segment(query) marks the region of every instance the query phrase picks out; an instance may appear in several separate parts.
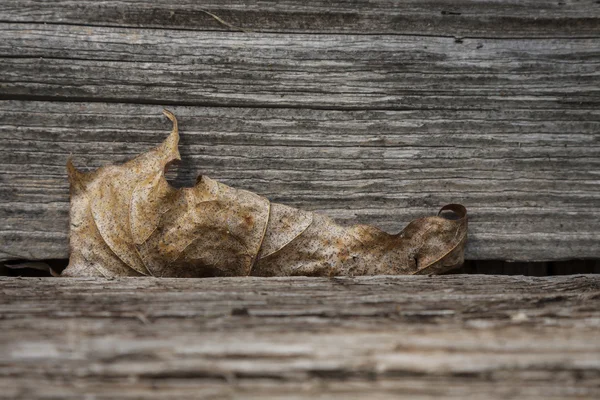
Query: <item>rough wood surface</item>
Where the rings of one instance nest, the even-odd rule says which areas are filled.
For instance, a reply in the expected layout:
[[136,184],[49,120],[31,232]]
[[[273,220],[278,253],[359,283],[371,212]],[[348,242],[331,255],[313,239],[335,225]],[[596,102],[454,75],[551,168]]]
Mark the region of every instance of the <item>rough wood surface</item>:
[[493,0],[404,0],[400,1],[380,0],[321,0],[308,2],[295,0],[248,0],[241,2],[226,2],[219,0],[185,0],[169,3],[159,0],[131,1],[63,0],[59,1],[3,0],[0,4],[0,15],[8,21],[161,28],[196,30],[227,30],[231,28],[216,19],[207,12],[236,27],[254,31],[271,32],[370,33],[437,35],[460,37],[565,37],[600,36],[600,4],[595,0],[564,1],[542,0],[497,1]]
[[465,39],[459,42],[451,38],[383,35],[337,35],[198,32],[163,29],[147,29],[0,23],[1,89],[3,98],[62,99],[191,105],[353,109],[436,109],[440,110],[555,109],[597,110],[600,106],[599,38],[563,39]]
[[600,397],[600,276],[579,276],[539,278],[457,275],[436,277],[388,277],[325,279],[303,278],[244,278],[189,280],[163,279],[126,279],[112,280],[32,278],[26,279],[0,278],[0,332],[0,397],[25,399],[90,397],[97,398],[278,398],[301,399],[316,398],[423,399],[446,398],[592,399]]
[[[470,213],[470,228],[467,256],[473,259],[553,259],[600,256],[598,241],[600,218],[597,172],[600,166],[598,139],[600,112],[587,110],[537,111],[360,111],[346,112],[326,110],[189,107],[172,107],[180,120],[183,165],[173,177],[177,184],[190,184],[200,172],[236,187],[249,189],[282,203],[327,213],[342,221],[372,223],[392,232],[401,230],[411,219],[437,212],[437,207],[453,201],[467,205]],[[94,168],[109,162],[121,162],[151,148],[163,140],[171,129],[168,121],[161,114],[161,106],[124,104],[0,101],[0,137],[5,146],[0,158],[3,179],[0,207],[1,258],[68,258],[68,186],[65,163],[70,154],[75,155],[75,164],[82,168]]]
[[[380,1],[299,1],[198,2],[78,1],[41,2],[28,0],[7,0],[0,3],[0,132],[4,150],[0,155],[0,259],[67,258],[67,185],[64,165],[68,154],[76,154],[78,165],[91,167],[121,161],[161,141],[168,128],[160,119],[161,106],[168,106],[182,118],[182,153],[186,163],[173,179],[178,185],[191,183],[197,173],[203,173],[237,187],[253,190],[279,202],[327,213],[341,220],[375,224],[389,231],[399,231],[410,219],[433,213],[440,205],[458,201],[468,206],[471,217],[468,259],[550,260],[600,257],[600,191],[599,170],[600,94],[600,3],[593,1]],[[219,20],[254,32],[235,32]]]

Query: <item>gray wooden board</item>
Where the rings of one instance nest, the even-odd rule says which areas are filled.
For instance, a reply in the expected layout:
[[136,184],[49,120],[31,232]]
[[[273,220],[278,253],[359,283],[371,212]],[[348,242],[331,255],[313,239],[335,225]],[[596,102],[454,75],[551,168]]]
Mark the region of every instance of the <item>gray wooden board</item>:
[[241,2],[215,0],[166,2],[161,0],[131,1],[63,0],[59,1],[3,0],[0,4],[0,16],[9,21],[168,28],[195,30],[227,30],[232,28],[220,22],[216,18],[240,28],[268,32],[371,33],[441,35],[459,37],[563,37],[600,36],[600,4],[595,0],[564,1],[544,0],[497,1],[491,0],[404,0],[400,1],[380,0],[321,0],[313,1],[283,0],[248,0]]
[[62,99],[191,105],[350,109],[437,109],[441,110],[556,109],[597,110],[600,106],[600,47],[598,38],[560,39],[466,39],[458,44],[453,38],[385,35],[283,34],[224,32],[197,32],[176,30],[0,23],[0,93],[2,98]]
[[306,278],[154,279],[28,279],[0,278],[0,388],[0,398],[46,399],[53,398],[177,398],[312,399],[316,398],[373,399],[502,398],[535,399],[600,398],[600,277],[594,275],[540,278],[469,275],[429,277]]
[[[233,186],[252,190],[275,201],[332,215],[344,223],[371,223],[395,233],[412,219],[436,213],[443,204],[453,202],[465,203],[471,215],[467,257],[473,259],[498,259],[545,260],[600,256],[598,241],[600,218],[598,182],[600,151],[598,144],[599,110],[484,110],[338,111],[330,110],[172,106],[180,121],[183,163],[172,177],[175,184],[192,184],[197,174],[205,174]],[[161,106],[128,104],[1,101],[0,106],[0,138],[4,146],[0,156],[2,185],[0,189],[0,259],[68,258],[68,187],[65,164],[70,154],[78,167],[87,170],[108,163],[120,163],[160,143],[170,131],[169,121],[161,115]]]
[[[42,2],[10,0],[0,3],[0,119],[3,151],[0,155],[0,259],[67,258],[68,197],[64,162],[73,153],[79,166],[96,167],[108,162],[120,162],[160,142],[170,127],[159,117],[162,104],[171,107],[181,119],[183,164],[174,180],[176,184],[191,184],[196,173],[203,173],[238,187],[253,190],[275,201],[328,213],[345,222],[373,223],[389,231],[398,231],[412,218],[431,214],[447,202],[463,202],[472,213],[468,259],[550,260],[600,257],[600,196],[598,136],[600,95],[598,29],[598,5],[594,2],[501,2],[479,1],[443,2],[245,2],[243,6],[216,2],[165,4],[158,2]],[[240,26],[261,32],[209,31],[228,28],[205,10]]]

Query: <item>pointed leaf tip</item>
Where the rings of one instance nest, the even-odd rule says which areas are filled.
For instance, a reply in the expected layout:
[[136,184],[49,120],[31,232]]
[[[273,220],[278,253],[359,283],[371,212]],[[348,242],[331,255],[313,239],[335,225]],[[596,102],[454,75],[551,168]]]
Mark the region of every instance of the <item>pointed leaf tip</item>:
[[163,114],[172,121],[173,121],[174,124],[177,125],[177,120],[175,116],[171,111],[167,109],[163,109]]
[[71,184],[82,181],[83,177],[84,177],[85,173],[79,170],[74,166],[72,157],[70,155],[69,157],[66,164],[67,172],[68,177]]
[[163,149],[167,150],[167,153],[172,155],[173,160],[181,160],[181,158],[178,149],[179,139],[178,124],[177,119],[173,113],[167,109],[163,109],[163,114],[173,123],[173,127],[171,132],[163,144]]

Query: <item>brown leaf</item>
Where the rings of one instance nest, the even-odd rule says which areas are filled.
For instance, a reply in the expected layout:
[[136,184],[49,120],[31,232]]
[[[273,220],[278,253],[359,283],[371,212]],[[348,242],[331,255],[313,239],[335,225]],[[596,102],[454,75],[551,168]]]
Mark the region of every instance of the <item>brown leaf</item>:
[[256,276],[306,275],[310,276],[441,273],[462,264],[467,234],[466,208],[452,203],[439,211],[452,211],[457,219],[448,219],[438,215],[414,220],[398,235],[389,234],[371,226],[361,225],[342,227],[326,216],[274,203],[263,197],[245,190],[234,189],[204,176],[199,177],[194,187],[175,189],[166,181],[165,172],[170,163],[180,159],[178,148],[179,135],[175,115],[165,110],[165,114],[173,123],[173,131],[161,145],[119,166],[109,165],[88,173],[77,171],[69,159],[67,168],[71,186],[71,202],[70,263],[61,276],[137,276],[148,275],[161,277]]

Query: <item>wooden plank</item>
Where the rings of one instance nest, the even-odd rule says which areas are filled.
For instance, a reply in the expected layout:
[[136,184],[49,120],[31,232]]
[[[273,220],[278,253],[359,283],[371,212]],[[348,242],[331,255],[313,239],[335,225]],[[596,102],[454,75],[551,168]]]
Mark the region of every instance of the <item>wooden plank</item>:
[[[146,149],[163,137],[157,107],[144,105],[107,105],[93,102],[111,101],[195,106],[172,108],[186,116],[191,135],[182,150],[190,162],[178,172],[177,184],[190,183],[196,170],[269,196],[273,200],[329,213],[343,220],[376,224],[395,232],[411,219],[431,212],[448,201],[462,201],[472,210],[471,236],[467,257],[484,259],[551,260],[579,257],[598,257],[598,155],[599,93],[597,39],[471,39],[386,35],[322,35],[201,32],[7,23],[1,25],[0,97],[4,99],[79,101],[54,107],[45,102],[3,102],[2,133],[9,150],[0,155],[3,182],[0,215],[6,222],[1,229],[0,258],[66,258],[67,211],[66,184],[63,166],[67,153],[84,154],[87,166],[119,161]],[[51,23],[73,23],[98,2],[56,8],[39,13]],[[5,20],[31,21],[15,16],[28,7],[4,10]],[[113,7],[141,7],[133,3],[114,2]],[[123,111],[140,117],[124,123]],[[207,108],[198,106],[241,106],[252,108]],[[111,121],[118,114],[118,125]]]
[[504,1],[482,0],[455,0],[451,2],[440,0],[406,0],[400,1],[378,0],[322,0],[306,2],[294,0],[227,2],[218,0],[165,2],[160,0],[132,1],[79,1],[67,0],[47,2],[31,0],[3,0],[0,4],[0,18],[6,21],[162,28],[197,30],[227,30],[231,28],[218,20],[249,30],[267,32],[372,33],[438,35],[457,37],[565,37],[600,36],[600,5],[595,0],[571,1],[539,0]]
[[279,398],[294,399],[323,398],[418,399],[451,398],[588,399],[600,397],[600,342],[597,338],[600,318],[600,277],[594,275],[541,278],[465,275],[433,277],[379,277],[328,279],[303,278],[164,279],[28,279],[0,278],[1,301],[0,382],[2,398],[72,398],[85,396],[97,398]]
[[597,39],[466,39],[458,44],[451,38],[409,36],[353,35],[318,35],[205,32],[70,26],[58,25],[0,24],[0,57],[0,91],[2,98],[45,99],[70,99],[165,104],[343,109],[561,109],[598,109],[600,105],[600,50]]
[[[596,110],[545,110],[449,111],[438,110],[386,111],[342,111],[302,109],[187,107],[171,107],[180,120],[182,165],[172,176],[175,185],[192,185],[197,174],[205,174],[233,186],[249,189],[278,202],[329,214],[346,223],[371,223],[395,233],[411,220],[435,213],[441,205],[455,201],[467,205],[470,215],[468,259],[544,260],[600,257],[600,193],[598,189],[600,112]],[[77,166],[86,169],[124,161],[160,143],[170,130],[169,122],[161,115],[161,107],[152,105],[18,101],[0,101],[0,136],[4,151],[0,152],[0,221],[0,259],[68,258],[68,187],[65,164],[71,154]]]

